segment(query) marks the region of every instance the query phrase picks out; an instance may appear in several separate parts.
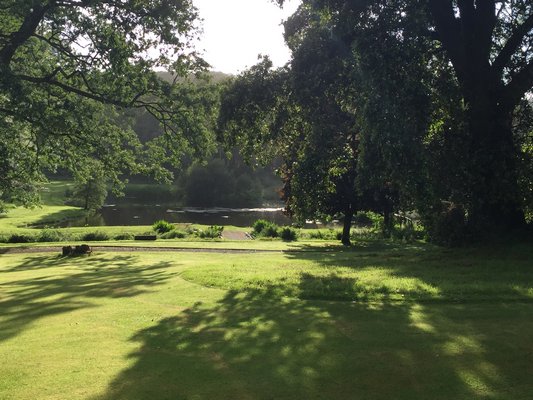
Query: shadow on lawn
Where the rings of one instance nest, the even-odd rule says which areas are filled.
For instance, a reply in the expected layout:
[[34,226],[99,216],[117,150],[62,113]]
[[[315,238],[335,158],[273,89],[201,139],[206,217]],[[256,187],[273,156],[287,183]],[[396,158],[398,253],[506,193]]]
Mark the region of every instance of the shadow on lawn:
[[[0,285],[0,342],[17,334],[34,321],[43,317],[95,306],[90,299],[106,297],[110,298],[131,297],[146,292],[150,286],[161,284],[173,275],[164,270],[170,263],[162,262],[148,266],[137,266],[135,257],[122,255],[107,255],[101,256],[70,258],[63,258],[55,256],[28,256],[20,263],[2,272],[20,272],[54,267],[58,269],[40,275],[6,282]],[[67,273],[63,268],[69,268]]]
[[515,306],[493,305],[469,309],[458,305],[375,304],[305,301],[277,297],[266,291],[251,291],[244,293],[230,292],[214,306],[197,305],[174,317],[165,319],[150,328],[139,331],[130,339],[139,345],[138,350],[129,356],[132,365],[113,380],[106,393],[91,400],[196,399],[422,399],[525,398],[531,393],[533,323],[527,317],[532,305],[523,304]]
[[73,209],[65,209],[48,214],[43,216],[37,220],[31,223],[30,227],[46,227],[50,225],[55,227],[56,226],[61,225],[69,221],[74,221],[78,220],[81,221],[84,219],[88,220],[90,216],[87,211],[80,208],[75,208]]
[[[378,243],[369,247],[353,247],[338,251],[302,251],[285,253],[288,259],[309,261],[332,272],[325,276],[311,275],[307,273],[301,273],[299,291],[296,296],[305,299],[328,299],[364,301],[375,299],[387,301],[393,297],[397,300],[452,302],[485,301],[510,301],[533,302],[533,247],[528,243],[519,243],[512,245],[453,249],[439,248],[435,246],[414,244],[409,245]],[[387,279],[397,279],[393,285],[381,283],[375,280],[361,281],[354,279],[346,279],[343,275],[350,275],[349,269],[364,272],[380,270]],[[373,251],[383,246],[388,246],[385,251]],[[277,286],[282,291],[285,286],[281,283]],[[390,289],[398,289],[393,293]]]

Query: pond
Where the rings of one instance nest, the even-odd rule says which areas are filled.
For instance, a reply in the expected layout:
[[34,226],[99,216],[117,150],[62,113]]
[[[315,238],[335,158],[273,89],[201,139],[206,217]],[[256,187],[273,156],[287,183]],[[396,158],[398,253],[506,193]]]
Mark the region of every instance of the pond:
[[163,219],[173,223],[188,223],[210,225],[232,225],[242,227],[250,226],[258,219],[264,219],[280,225],[290,225],[292,220],[283,213],[283,208],[202,208],[190,207],[176,208],[160,205],[106,205],[97,213],[91,216],[61,222],[55,227],[100,226],[119,226],[142,225],[152,225],[155,221]]

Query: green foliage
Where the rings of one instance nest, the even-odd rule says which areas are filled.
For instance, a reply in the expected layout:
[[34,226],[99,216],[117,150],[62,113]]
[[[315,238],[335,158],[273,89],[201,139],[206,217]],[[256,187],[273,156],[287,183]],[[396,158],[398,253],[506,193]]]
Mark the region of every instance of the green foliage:
[[95,161],[87,163],[87,165],[91,172],[77,174],[75,184],[67,203],[81,207],[85,210],[93,212],[100,209],[103,205],[107,197],[107,184],[103,165]]
[[252,226],[253,228],[253,233],[256,234],[260,234],[266,226],[270,225],[271,223],[268,221],[263,219],[259,219],[254,222]]
[[252,236],[257,237],[267,237],[274,238],[278,237],[278,232],[279,228],[278,225],[269,221],[260,219],[254,222],[253,227]]
[[321,229],[316,229],[318,230],[312,230],[309,232],[304,234],[308,237],[311,239],[328,240],[340,240],[343,232],[332,229],[325,230]]
[[10,235],[7,241],[9,243],[31,243],[36,241],[34,236],[27,234],[14,234]]
[[100,231],[94,231],[96,232],[92,232],[86,233],[81,236],[81,240],[86,241],[106,241],[110,240],[110,236],[106,232]]
[[116,240],[120,241],[125,240],[134,240],[134,234],[126,232],[125,232],[114,236],[113,239]]
[[465,209],[460,205],[448,202],[443,202],[434,206],[431,213],[424,214],[425,221],[424,222],[429,239],[436,243],[448,246],[456,246],[466,243],[468,236],[468,231],[466,221]]
[[279,231],[279,237],[284,241],[296,241],[298,237],[298,233],[297,232],[294,228],[288,227],[282,227]]
[[[249,162],[265,162],[275,158],[282,160],[278,172],[284,183],[282,194],[288,212],[299,220],[343,214],[348,218],[359,209],[372,209],[377,211],[392,210],[396,195],[393,187],[380,174],[380,180],[364,179],[359,174],[359,161],[362,113],[355,111],[360,109],[359,88],[353,78],[360,72],[349,59],[350,55],[330,33],[329,28],[315,25],[307,18],[295,19],[304,26],[294,26],[288,38],[293,54],[290,66],[273,70],[269,59],[265,58],[230,84],[224,93],[219,121],[222,138],[228,146],[238,145]],[[378,169],[369,167],[364,171],[368,176]],[[350,225],[346,225],[345,235],[348,240]]]
[[163,220],[158,220],[152,225],[152,229],[156,232],[160,234],[166,233],[170,231],[175,229],[175,226],[167,221]]
[[364,212],[360,211],[356,213],[352,219],[352,221],[355,225],[360,226],[372,226],[375,224],[375,220],[366,212]]
[[[197,29],[197,12],[190,1],[140,0],[132,2],[77,2],[9,1],[2,5],[0,13],[0,180],[0,197],[28,205],[39,201],[37,194],[40,185],[46,181],[44,171],[66,170],[88,182],[93,172],[86,165],[98,159],[106,172],[106,181],[118,186],[123,172],[150,173],[161,179],[171,179],[169,165],[176,164],[186,155],[198,156],[213,149],[212,127],[218,103],[218,86],[208,84],[201,78],[192,83],[186,77],[204,71],[207,65],[192,49],[192,40]],[[142,109],[162,126],[160,137],[141,142],[130,127],[129,117],[124,110],[129,108]],[[156,73],[156,69],[168,71],[169,79]]]
[[198,237],[202,238],[203,239],[215,239],[220,238],[225,227],[221,226],[213,225],[215,226],[210,226],[206,229],[204,230],[200,230],[196,233]]
[[69,240],[71,238],[70,235],[69,235],[64,232],[57,229],[42,229],[38,235],[37,237],[37,241],[42,242],[57,242]]
[[188,236],[188,233],[184,231],[176,229],[174,229],[161,235],[161,239],[180,239],[184,238]]
[[[345,106],[361,110],[361,144],[358,164],[363,186],[389,182],[400,195],[401,209],[408,210],[416,208],[430,220],[433,205],[443,201],[459,204],[465,209],[466,223],[471,233],[480,238],[488,231],[504,230],[523,225],[526,200],[531,193],[523,149],[524,140],[531,133],[531,119],[527,130],[521,125],[516,111],[523,113],[533,84],[533,64],[530,49],[533,43],[531,35],[533,8],[531,1],[521,0],[512,3],[463,1],[442,1],[382,0],[365,2],[304,0],[303,5],[286,24],[291,49],[299,49],[309,33],[309,25],[325,26],[333,39],[342,38],[348,65],[354,65],[353,83],[359,86],[354,98],[338,93]],[[315,62],[308,69],[318,68],[320,63]]]

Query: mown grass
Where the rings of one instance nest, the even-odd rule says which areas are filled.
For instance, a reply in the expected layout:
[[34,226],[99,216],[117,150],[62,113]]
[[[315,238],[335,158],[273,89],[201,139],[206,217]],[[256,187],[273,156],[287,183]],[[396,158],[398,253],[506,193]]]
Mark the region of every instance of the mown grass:
[[251,289],[286,296],[310,299],[361,301],[444,301],[455,302],[474,301],[533,300],[533,246],[526,244],[448,250],[425,244],[412,244],[408,245],[386,241],[372,241],[351,249],[332,247],[326,253],[318,247],[307,247],[307,251],[289,251],[282,256],[267,254],[252,263],[246,261],[234,263],[205,263],[182,274],[185,279],[207,286],[240,291]]
[[449,251],[426,245],[407,245],[369,241],[349,251],[300,247],[300,251],[281,253],[102,253],[80,258],[62,258],[52,254],[3,254],[0,259],[0,399],[7,399],[216,399],[529,399],[533,390],[533,301],[532,246],[525,244]]

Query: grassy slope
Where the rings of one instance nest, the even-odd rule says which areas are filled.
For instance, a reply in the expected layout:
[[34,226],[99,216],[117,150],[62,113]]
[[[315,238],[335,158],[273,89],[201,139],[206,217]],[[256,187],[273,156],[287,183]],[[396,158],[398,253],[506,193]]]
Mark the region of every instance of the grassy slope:
[[[533,301],[532,246],[520,245],[501,248],[447,251],[430,247],[398,247],[383,243],[372,243],[350,252],[315,251],[263,254],[156,253],[130,254],[97,254],[87,258],[62,259],[52,255],[0,255],[0,399],[15,399],[247,399],[529,399],[533,390]],[[354,302],[307,300],[301,298],[331,298],[341,287],[360,298]],[[198,282],[227,288],[205,287]]]

